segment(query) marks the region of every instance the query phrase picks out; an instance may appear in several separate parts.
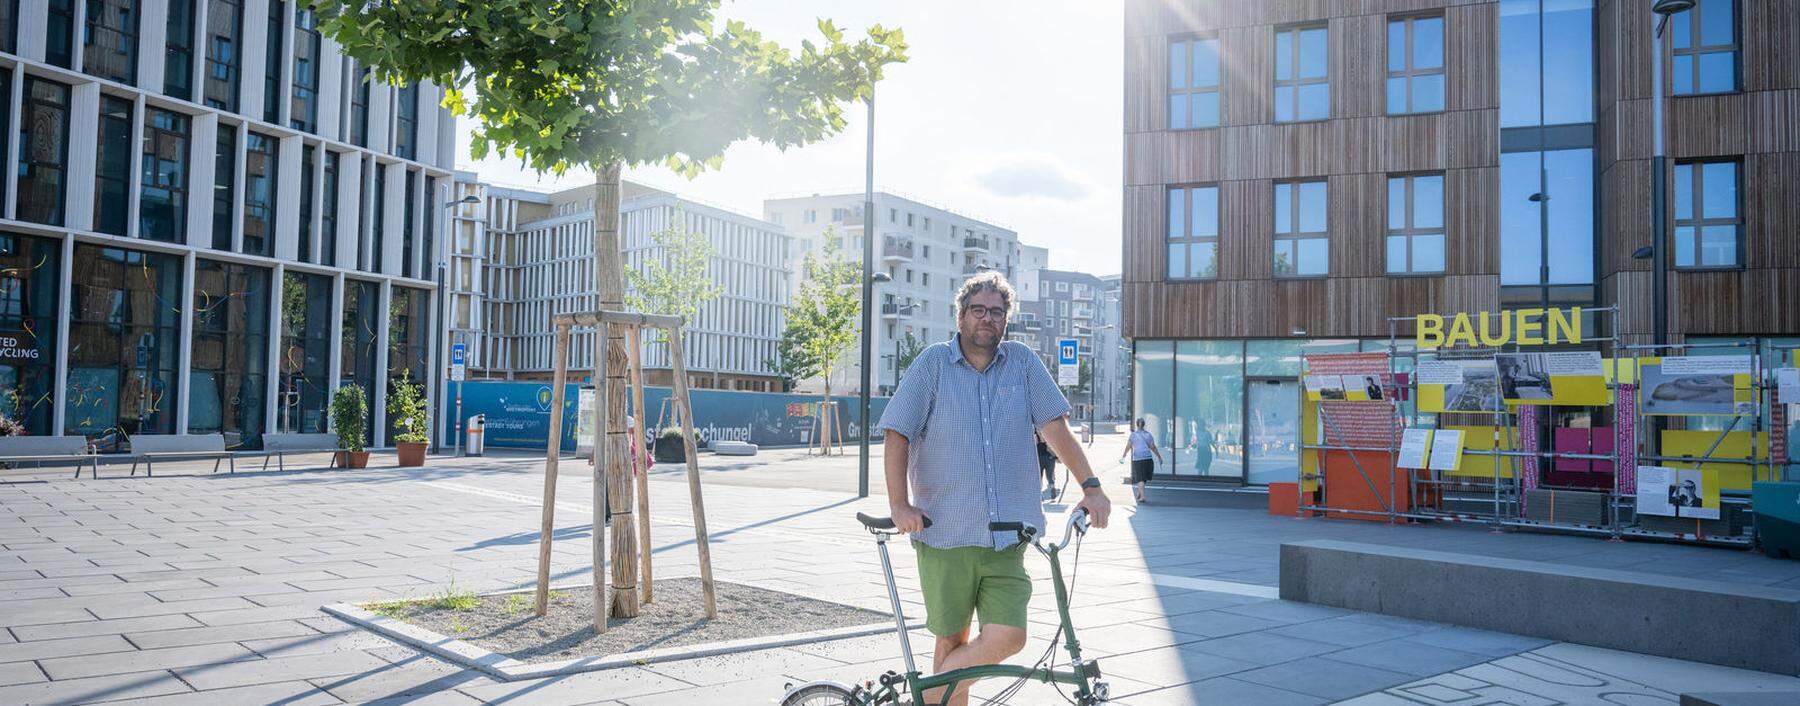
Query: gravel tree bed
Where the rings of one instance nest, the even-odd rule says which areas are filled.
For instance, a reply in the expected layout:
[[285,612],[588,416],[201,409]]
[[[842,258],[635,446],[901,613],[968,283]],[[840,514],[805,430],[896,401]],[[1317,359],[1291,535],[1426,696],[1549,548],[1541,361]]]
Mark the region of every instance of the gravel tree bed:
[[589,588],[552,591],[546,616],[534,616],[532,592],[484,596],[462,595],[363,606],[371,610],[527,663],[546,662],[856,626],[893,620],[886,614],[788,593],[723,582],[715,583],[718,618],[706,620],[699,578],[674,578],[656,581],[654,603],[642,605],[638,618],[610,618],[607,633],[599,634],[593,628],[593,591]]

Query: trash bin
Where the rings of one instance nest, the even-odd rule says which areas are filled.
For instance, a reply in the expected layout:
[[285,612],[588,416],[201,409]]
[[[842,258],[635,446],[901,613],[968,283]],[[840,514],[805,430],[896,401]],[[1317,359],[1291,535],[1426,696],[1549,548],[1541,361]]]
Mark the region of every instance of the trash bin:
[[485,414],[477,414],[467,419],[465,446],[465,456],[482,456],[484,447]]
[[1757,540],[1766,555],[1772,557],[1800,558],[1800,482],[1757,481],[1752,484],[1752,504]]

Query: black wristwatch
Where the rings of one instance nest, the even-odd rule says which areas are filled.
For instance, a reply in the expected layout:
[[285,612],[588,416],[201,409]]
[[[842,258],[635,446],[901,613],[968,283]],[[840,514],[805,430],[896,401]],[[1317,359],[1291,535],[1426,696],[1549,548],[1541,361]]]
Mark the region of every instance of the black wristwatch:
[[1089,478],[1081,482],[1081,487],[1084,489],[1097,489],[1102,487],[1102,482],[1097,476],[1090,476]]

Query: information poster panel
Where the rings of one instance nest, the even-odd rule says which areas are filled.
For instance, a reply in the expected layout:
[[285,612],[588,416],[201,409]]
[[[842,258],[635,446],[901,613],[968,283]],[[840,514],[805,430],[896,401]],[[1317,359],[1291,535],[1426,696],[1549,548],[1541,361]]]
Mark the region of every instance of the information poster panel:
[[1720,519],[1719,493],[1714,472],[1702,469],[1679,469],[1661,466],[1639,466],[1636,492],[1637,512],[1641,514],[1700,519]]
[[1398,467],[1410,469],[1426,469],[1429,451],[1434,430],[1421,428],[1408,428],[1403,431],[1397,462]]
[[1437,430],[1432,436],[1428,464],[1430,470],[1445,471],[1455,471],[1460,463],[1464,442],[1462,430]]
[[1747,415],[1756,412],[1750,388],[1751,356],[1734,356],[1675,356],[1646,361],[1641,370],[1642,412],[1648,415]]
[[1604,406],[1610,402],[1607,392],[1601,355],[1596,350],[1575,352],[1498,354],[1495,358],[1502,397],[1508,404],[1582,406]]
[[[1430,383],[1421,379],[1419,387],[1419,410],[1425,412],[1468,412],[1499,411],[1499,398],[1497,391],[1497,371],[1494,359],[1434,361],[1460,369],[1455,375],[1457,382]],[[1439,372],[1435,374],[1439,380],[1448,380],[1452,374]],[[1422,379],[1424,373],[1424,366],[1421,362],[1420,373]]]

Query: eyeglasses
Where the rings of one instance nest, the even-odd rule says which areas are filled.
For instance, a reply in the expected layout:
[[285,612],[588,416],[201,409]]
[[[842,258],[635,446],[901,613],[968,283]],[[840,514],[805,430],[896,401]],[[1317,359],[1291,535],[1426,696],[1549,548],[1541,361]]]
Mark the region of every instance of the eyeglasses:
[[989,319],[1004,319],[1007,315],[1009,309],[1002,307],[988,307],[977,305],[964,306],[964,312],[978,319],[984,320]]

